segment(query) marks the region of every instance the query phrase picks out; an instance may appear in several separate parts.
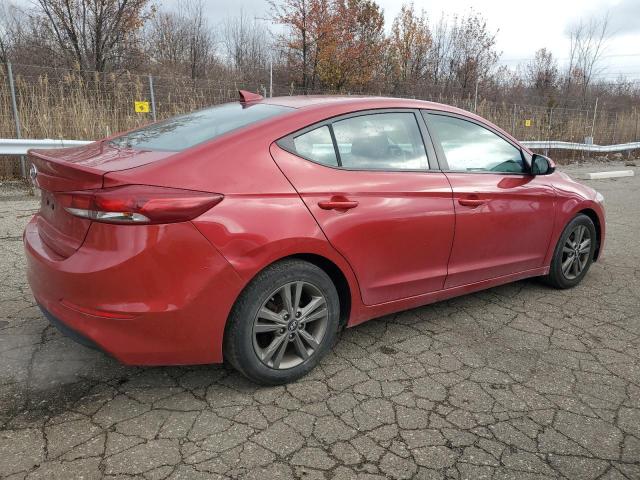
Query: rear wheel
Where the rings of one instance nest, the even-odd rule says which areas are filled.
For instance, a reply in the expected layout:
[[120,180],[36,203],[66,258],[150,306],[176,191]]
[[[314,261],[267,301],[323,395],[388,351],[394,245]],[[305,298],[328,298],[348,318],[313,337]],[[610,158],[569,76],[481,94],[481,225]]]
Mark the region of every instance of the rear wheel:
[[293,259],[279,262],[269,267],[259,274],[242,293],[233,308],[225,332],[224,353],[227,360],[239,371],[254,382],[265,384],[277,384],[290,382],[308,373],[332,347],[336,338],[339,322],[339,301],[336,289],[330,278],[322,269],[308,262]]
[[547,283],[557,288],[564,289],[573,287],[580,283],[589,269],[593,260],[596,246],[596,231],[592,220],[584,214],[579,214],[566,226],[554,251],[549,274],[544,278]]

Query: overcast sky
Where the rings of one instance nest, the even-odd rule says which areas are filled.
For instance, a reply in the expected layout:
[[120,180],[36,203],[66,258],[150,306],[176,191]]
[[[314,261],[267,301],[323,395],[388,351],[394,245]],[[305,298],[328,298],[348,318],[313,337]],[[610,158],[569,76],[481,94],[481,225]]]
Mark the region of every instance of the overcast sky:
[[[484,15],[493,31],[497,30],[497,47],[502,53],[501,62],[512,67],[531,58],[536,50],[543,47],[550,49],[561,63],[567,59],[569,46],[566,30],[579,19],[605,15],[608,11],[610,17],[611,35],[602,65],[603,69],[600,78],[606,80],[615,80],[621,73],[632,79],[640,80],[640,0],[448,0],[414,0],[417,11],[423,7],[431,19],[437,19],[442,15],[464,14],[472,8]],[[266,19],[269,14],[268,0],[204,0],[210,21],[215,24],[230,16],[238,16],[242,10],[247,15]],[[388,29],[402,4],[403,0],[376,0],[383,8]],[[156,4],[170,8],[179,8],[182,0],[156,0]],[[20,4],[27,4],[32,0],[15,0]]]
[[[634,79],[640,79],[640,0],[475,0],[415,0],[414,4],[417,10],[424,8],[430,18],[437,19],[442,15],[463,14],[472,8],[485,16],[492,30],[498,30],[497,45],[502,54],[502,62],[512,67],[530,58],[538,48],[546,47],[556,55],[561,63],[568,57],[569,44],[567,36],[567,29],[582,17],[602,16],[609,12],[612,36],[609,41],[603,65],[607,69],[599,75],[604,79],[615,80],[620,73]],[[238,15],[241,9],[248,15],[264,18],[268,16],[269,8],[266,0],[205,0],[210,20],[215,23],[222,21],[225,17]],[[383,8],[388,29],[403,2],[399,0],[376,0]],[[180,4],[180,0],[165,0],[157,2],[170,8]]]

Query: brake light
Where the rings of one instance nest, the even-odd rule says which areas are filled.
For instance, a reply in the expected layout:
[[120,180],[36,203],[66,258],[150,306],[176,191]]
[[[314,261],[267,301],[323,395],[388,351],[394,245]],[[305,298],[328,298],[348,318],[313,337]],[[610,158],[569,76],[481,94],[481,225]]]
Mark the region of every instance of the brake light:
[[69,192],[57,194],[61,206],[72,215],[100,222],[123,224],[155,224],[181,222],[190,220],[202,214],[224,199],[222,195],[196,191],[183,190],[171,188],[140,185],[127,185],[94,190]]

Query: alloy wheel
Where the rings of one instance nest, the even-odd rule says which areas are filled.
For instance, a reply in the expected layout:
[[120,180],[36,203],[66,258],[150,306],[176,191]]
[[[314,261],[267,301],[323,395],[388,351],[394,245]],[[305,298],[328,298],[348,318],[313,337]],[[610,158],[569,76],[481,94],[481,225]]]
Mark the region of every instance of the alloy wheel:
[[576,225],[567,238],[563,246],[561,267],[563,275],[569,280],[573,280],[579,276],[588,264],[591,250],[591,235],[589,229],[583,225]]
[[308,282],[302,281],[288,283],[280,287],[271,294],[258,311],[253,324],[253,345],[258,358],[267,366],[274,369],[286,369],[294,367],[302,363],[315,354],[320,346],[328,325],[328,311],[326,299],[318,287]]

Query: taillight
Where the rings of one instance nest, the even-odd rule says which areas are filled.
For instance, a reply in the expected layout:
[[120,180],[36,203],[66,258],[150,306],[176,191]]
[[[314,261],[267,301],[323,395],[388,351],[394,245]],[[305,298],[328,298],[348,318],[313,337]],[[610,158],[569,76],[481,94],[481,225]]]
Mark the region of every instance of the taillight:
[[102,189],[61,193],[56,195],[62,207],[72,215],[100,222],[123,224],[155,224],[181,222],[190,220],[204,213],[222,200],[222,195],[196,191],[183,190],[171,188],[140,185],[128,185]]

